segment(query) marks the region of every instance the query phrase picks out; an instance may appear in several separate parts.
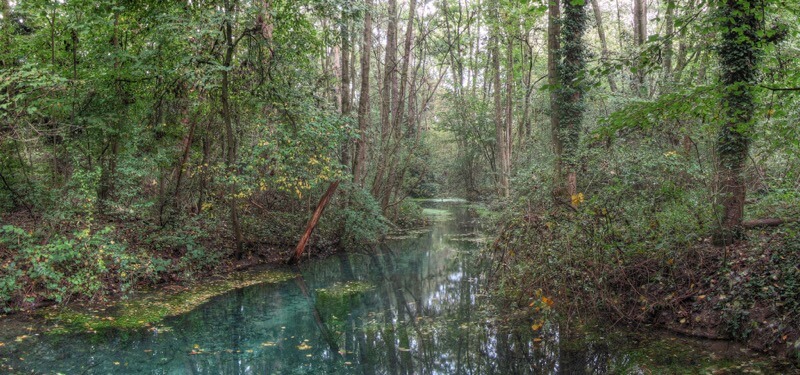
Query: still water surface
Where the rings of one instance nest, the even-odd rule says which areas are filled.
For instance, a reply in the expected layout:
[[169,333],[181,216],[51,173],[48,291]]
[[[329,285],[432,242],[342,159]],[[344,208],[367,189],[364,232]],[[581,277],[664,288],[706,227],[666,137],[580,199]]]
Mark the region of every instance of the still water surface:
[[186,314],[167,319],[161,329],[132,332],[110,332],[90,334],[34,335],[20,343],[8,342],[0,350],[0,372],[62,374],[324,374],[328,373],[389,374],[544,374],[665,373],[704,372],[721,366],[744,369],[758,361],[725,344],[721,351],[708,349],[711,343],[650,333],[629,334],[625,332],[579,328],[551,321],[534,333],[529,322],[503,323],[486,306],[486,263],[479,260],[481,233],[471,212],[464,204],[441,202],[427,204],[437,219],[430,230],[395,239],[377,248],[358,250],[303,264],[296,279],[276,284],[261,284],[225,293]]

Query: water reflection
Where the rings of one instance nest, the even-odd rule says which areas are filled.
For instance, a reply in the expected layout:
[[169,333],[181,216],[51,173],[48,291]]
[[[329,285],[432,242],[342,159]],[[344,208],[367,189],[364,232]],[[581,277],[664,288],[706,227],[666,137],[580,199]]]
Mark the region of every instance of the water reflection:
[[217,297],[192,312],[166,321],[167,328],[157,331],[123,332],[66,336],[41,336],[4,348],[5,366],[22,372],[80,374],[128,373],[133,374],[309,374],[332,373],[394,374],[573,374],[614,372],[620,369],[635,373],[639,371],[629,355],[616,351],[603,338],[572,337],[579,331],[548,322],[535,339],[530,328],[512,329],[497,324],[481,309],[485,272],[476,255],[479,246],[474,240],[477,230],[466,208],[452,206],[453,220],[436,223],[430,231],[372,249],[366,249],[303,265],[297,278],[286,283],[251,286]]

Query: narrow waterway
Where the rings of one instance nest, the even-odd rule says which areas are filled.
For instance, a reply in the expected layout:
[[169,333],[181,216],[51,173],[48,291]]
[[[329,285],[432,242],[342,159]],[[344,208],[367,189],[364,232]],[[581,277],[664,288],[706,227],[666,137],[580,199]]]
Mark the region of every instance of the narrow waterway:
[[0,348],[0,372],[62,374],[322,374],[326,373],[401,374],[518,374],[647,373],[663,371],[667,373],[702,372],[720,367],[759,368],[758,359],[725,344],[704,342],[648,332],[636,335],[548,322],[534,332],[529,321],[506,323],[486,307],[486,264],[480,261],[481,235],[475,217],[465,204],[427,203],[429,213],[435,219],[431,229],[395,238],[376,248],[357,249],[322,260],[306,262],[292,281],[255,285],[221,295],[185,314],[167,319],[159,329],[69,334],[30,334],[23,340],[7,339]]

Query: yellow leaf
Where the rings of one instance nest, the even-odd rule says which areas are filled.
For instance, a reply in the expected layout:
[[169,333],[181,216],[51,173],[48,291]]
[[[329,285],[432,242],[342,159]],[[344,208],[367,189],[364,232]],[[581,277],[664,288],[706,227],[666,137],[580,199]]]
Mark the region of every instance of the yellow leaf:
[[571,196],[571,200],[572,206],[577,207],[582,203],[583,203],[585,199],[583,193],[578,193]]

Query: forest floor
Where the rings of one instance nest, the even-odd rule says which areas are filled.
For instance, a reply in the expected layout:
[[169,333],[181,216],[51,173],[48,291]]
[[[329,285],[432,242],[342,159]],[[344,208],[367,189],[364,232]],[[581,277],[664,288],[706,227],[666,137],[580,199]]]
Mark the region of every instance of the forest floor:
[[[798,291],[797,267],[800,267],[800,258],[797,250],[788,250],[781,236],[760,233],[750,239],[721,249],[704,243],[685,252],[685,257],[673,260],[674,267],[664,268],[670,279],[670,283],[642,283],[635,290],[640,302],[629,304],[628,308],[641,310],[638,321],[653,323],[682,334],[715,339],[735,339],[756,350],[800,363],[800,301]],[[630,310],[631,316],[637,316]]]

